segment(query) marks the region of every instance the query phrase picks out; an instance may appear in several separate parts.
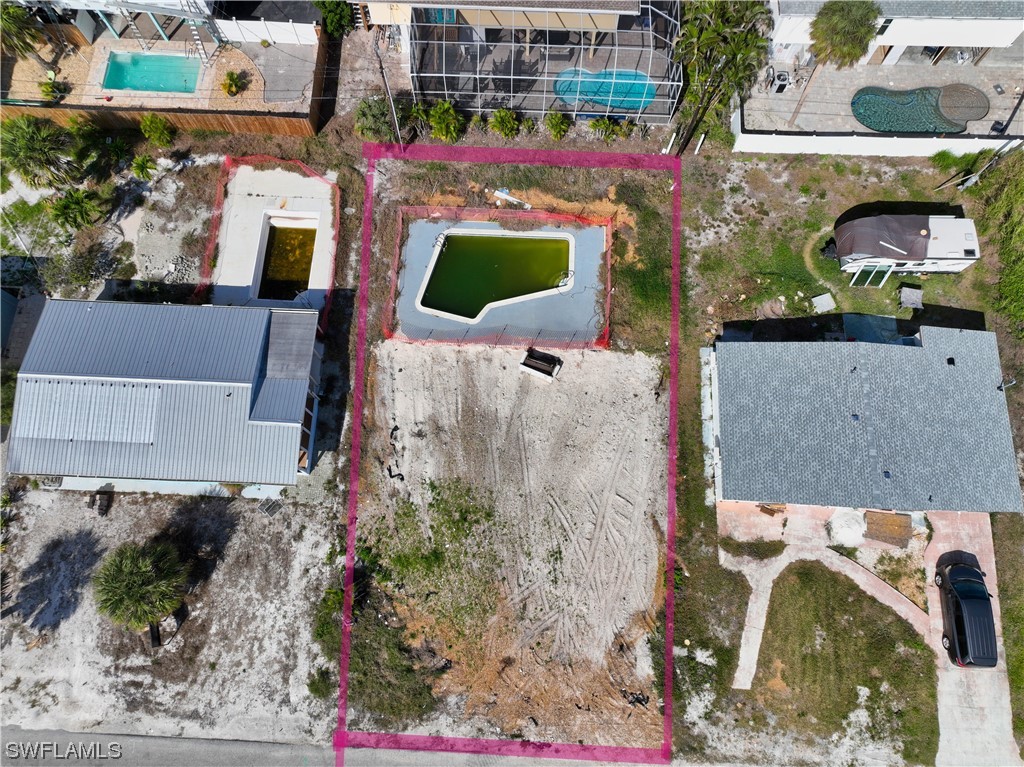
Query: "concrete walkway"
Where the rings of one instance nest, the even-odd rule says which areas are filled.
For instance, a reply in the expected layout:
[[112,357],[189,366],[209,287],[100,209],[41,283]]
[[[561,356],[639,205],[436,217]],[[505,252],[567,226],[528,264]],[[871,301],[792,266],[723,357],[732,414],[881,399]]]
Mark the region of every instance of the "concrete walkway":
[[[929,608],[929,624],[924,635],[936,654],[938,677],[938,707],[940,738],[936,764],[941,766],[983,767],[989,765],[1003,767],[1023,764],[1012,733],[1010,693],[1002,635],[1001,614],[990,519],[987,514],[956,512],[931,512],[928,517],[933,527],[933,536],[924,556],[928,582],[926,592]],[[960,668],[951,662],[941,644],[943,630],[939,590],[933,583],[935,564],[940,554],[955,550],[963,550],[976,555],[981,565],[989,592],[997,596],[993,603],[999,661],[994,669]]]
[[738,666],[732,685],[734,689],[750,689],[756,670],[766,617],[774,581],[787,566],[797,561],[817,561],[853,580],[863,591],[877,601],[889,607],[906,620],[924,637],[929,629],[929,617],[901,593],[855,562],[822,545],[797,544],[788,546],[780,556],[767,560],[758,560],[747,557],[736,557],[720,549],[719,558],[723,567],[743,573],[752,589],[742,636]]

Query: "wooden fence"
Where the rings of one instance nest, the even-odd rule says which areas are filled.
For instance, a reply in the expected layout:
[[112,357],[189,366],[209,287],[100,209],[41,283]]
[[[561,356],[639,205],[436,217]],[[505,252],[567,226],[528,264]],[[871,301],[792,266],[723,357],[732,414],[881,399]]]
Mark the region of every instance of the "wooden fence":
[[67,127],[72,117],[87,118],[100,127],[117,130],[137,129],[142,118],[147,114],[154,113],[162,115],[175,128],[186,131],[201,130],[270,135],[306,137],[315,135],[319,105],[315,100],[309,114],[254,113],[250,112],[149,109],[134,109],[37,103],[3,102],[1,112],[3,119],[26,115],[47,119]]

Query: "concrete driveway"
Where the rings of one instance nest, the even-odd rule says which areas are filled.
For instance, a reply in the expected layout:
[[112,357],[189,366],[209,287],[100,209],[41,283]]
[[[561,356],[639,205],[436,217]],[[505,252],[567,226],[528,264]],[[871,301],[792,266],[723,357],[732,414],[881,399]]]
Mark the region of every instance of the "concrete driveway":
[[[1006,767],[1023,764],[1012,734],[1009,684],[1007,674],[990,519],[987,514],[956,512],[934,512],[927,515],[933,527],[933,536],[924,556],[928,581],[926,592],[929,609],[929,631],[926,639],[936,653],[938,672],[938,708],[940,739],[936,763],[940,766],[987,767]],[[996,596],[993,603],[998,649],[998,663],[994,669],[960,668],[951,663],[941,641],[943,630],[939,588],[933,582],[936,561],[943,552],[961,550],[976,554],[986,577],[987,589]]]

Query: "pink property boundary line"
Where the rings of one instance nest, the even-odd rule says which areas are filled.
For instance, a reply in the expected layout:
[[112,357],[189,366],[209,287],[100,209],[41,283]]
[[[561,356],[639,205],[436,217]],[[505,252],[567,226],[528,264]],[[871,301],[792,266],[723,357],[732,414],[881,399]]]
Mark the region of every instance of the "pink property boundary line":
[[[608,348],[610,335],[612,217],[593,218],[582,215],[541,211],[507,210],[484,208],[460,208],[448,206],[421,205],[417,206],[401,206],[398,211],[398,226],[390,273],[390,293],[381,315],[382,334],[389,339],[395,337],[397,322],[395,311],[398,281],[398,272],[403,238],[404,220],[406,215],[458,221],[481,221],[534,219],[540,221],[581,224],[605,227],[605,288],[604,327],[599,336],[588,346],[592,348]],[[409,339],[402,335],[402,339],[414,343],[427,343],[426,339]],[[431,343],[450,343],[446,341],[431,341]]]
[[[676,156],[540,150],[526,150],[414,145],[403,150],[394,145],[364,144],[364,156],[368,161],[364,196],[355,364],[353,372],[353,419],[349,477],[341,659],[340,657],[338,726],[333,739],[337,767],[343,767],[346,747],[485,754],[501,756],[541,756],[561,759],[656,764],[669,764],[672,750],[674,600],[678,423],[679,328],[681,288],[681,163]],[[663,742],[660,749],[651,749],[556,743],[347,731],[348,677],[351,643],[355,551],[366,347],[369,307],[368,286],[372,254],[374,177],[377,159],[392,159],[500,164],[529,164],[673,171],[671,322],[669,350],[670,378],[667,491],[666,612],[664,660]]]
[[299,160],[288,160],[266,155],[249,155],[236,157],[229,154],[225,156],[218,178],[214,207],[210,225],[210,231],[200,267],[200,278],[194,294],[197,298],[209,287],[213,269],[213,253],[219,239],[227,186],[233,178],[239,167],[244,165],[271,164],[294,165],[301,169],[307,176],[318,179],[331,187],[333,196],[333,235],[331,245],[330,282],[325,299],[325,304],[320,316],[319,331],[322,335],[327,330],[327,320],[331,306],[335,281],[336,256],[340,235],[341,196],[339,187],[334,183]]

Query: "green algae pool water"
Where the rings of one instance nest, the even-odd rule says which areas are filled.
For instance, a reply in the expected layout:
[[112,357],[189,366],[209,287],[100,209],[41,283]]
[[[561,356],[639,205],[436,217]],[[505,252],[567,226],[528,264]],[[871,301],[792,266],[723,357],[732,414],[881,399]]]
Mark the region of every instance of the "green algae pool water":
[[570,270],[570,240],[560,236],[534,236],[458,234],[446,234],[418,301],[422,307],[474,321],[489,304],[528,296],[558,287]]
[[258,298],[262,299],[291,300],[299,293],[308,289],[316,232],[316,228],[285,227],[270,225],[268,234]]

